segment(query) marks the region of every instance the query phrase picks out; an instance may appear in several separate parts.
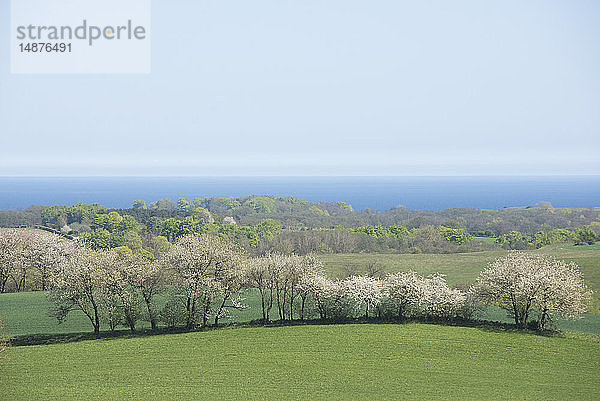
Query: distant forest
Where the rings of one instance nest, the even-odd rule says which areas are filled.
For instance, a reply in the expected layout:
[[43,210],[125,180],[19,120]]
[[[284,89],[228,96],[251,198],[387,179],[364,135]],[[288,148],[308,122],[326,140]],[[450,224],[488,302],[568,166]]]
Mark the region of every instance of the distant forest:
[[533,206],[515,207],[492,210],[465,208],[453,208],[440,211],[412,210],[402,206],[383,211],[366,209],[357,211],[345,202],[311,202],[292,197],[279,197],[271,195],[256,195],[247,197],[178,199],[161,199],[147,204],[142,200],[136,200],[128,209],[111,209],[98,204],[76,204],[69,206],[32,206],[22,211],[0,211],[0,227],[36,227],[55,231],[65,236],[78,238],[97,248],[113,248],[122,246],[154,252],[190,232],[211,233],[234,240],[253,254],[262,254],[272,251],[287,253],[391,252],[430,253],[464,252],[499,248],[520,249],[535,248],[555,242],[571,242],[575,244],[591,244],[600,239],[600,208],[556,208],[546,201]]

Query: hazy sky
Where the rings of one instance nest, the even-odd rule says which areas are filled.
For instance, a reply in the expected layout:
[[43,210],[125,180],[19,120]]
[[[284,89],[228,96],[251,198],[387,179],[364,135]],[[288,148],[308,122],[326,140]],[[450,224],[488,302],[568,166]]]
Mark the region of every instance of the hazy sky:
[[[10,75],[9,57],[0,57],[0,175],[429,175],[600,174],[600,0],[531,1],[448,1],[250,0],[225,1],[170,0],[152,2],[152,73],[148,75]],[[0,54],[9,55],[10,1],[0,2]]]

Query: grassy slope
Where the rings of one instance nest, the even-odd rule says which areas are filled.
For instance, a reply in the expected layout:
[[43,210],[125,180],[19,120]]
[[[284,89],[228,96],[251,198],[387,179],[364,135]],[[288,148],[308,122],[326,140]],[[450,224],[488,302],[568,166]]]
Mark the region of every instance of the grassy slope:
[[222,329],[204,332],[125,339],[88,341],[56,345],[18,347],[11,349],[0,365],[0,399],[13,400],[59,399],[387,399],[409,398],[437,399],[596,399],[600,388],[600,349],[596,339],[543,337],[526,333],[488,331],[481,329],[417,324],[395,325],[366,325],[345,325]]

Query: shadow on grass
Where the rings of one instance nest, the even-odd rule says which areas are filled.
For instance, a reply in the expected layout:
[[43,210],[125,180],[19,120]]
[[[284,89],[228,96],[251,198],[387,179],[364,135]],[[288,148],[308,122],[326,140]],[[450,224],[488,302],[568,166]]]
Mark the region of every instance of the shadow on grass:
[[97,334],[90,332],[85,332],[62,334],[39,334],[16,336],[11,339],[11,346],[24,346],[39,345],[60,344],[90,340],[106,340],[136,338],[170,334],[201,332],[237,327],[274,327],[316,325],[365,324],[374,324],[399,325],[407,323],[415,323],[461,327],[472,327],[486,332],[505,333],[509,332],[548,337],[564,337],[564,333],[556,331],[523,330],[513,324],[482,320],[470,319],[439,320],[429,319],[405,319],[401,321],[376,318],[368,318],[364,318],[338,320],[324,319],[281,321],[274,321],[266,323],[261,320],[242,323],[230,323],[217,326],[206,326],[193,329],[179,328],[160,328],[156,330],[145,329],[134,332],[127,330],[104,331]]

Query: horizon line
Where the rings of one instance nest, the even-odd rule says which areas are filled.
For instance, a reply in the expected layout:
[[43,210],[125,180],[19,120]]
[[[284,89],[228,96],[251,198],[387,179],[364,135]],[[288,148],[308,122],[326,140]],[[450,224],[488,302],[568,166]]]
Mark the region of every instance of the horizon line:
[[596,173],[576,173],[554,174],[423,174],[401,175],[354,174],[350,175],[301,175],[297,174],[283,175],[241,175],[233,174],[211,175],[184,175],[172,174],[164,175],[158,174],[148,175],[128,174],[118,175],[114,174],[104,175],[96,174],[74,175],[38,175],[34,174],[12,175],[4,175],[0,174],[0,178],[375,178],[396,178],[421,177],[425,178],[430,177],[445,177],[452,178],[463,177],[467,178],[472,177],[600,177],[600,172]]

